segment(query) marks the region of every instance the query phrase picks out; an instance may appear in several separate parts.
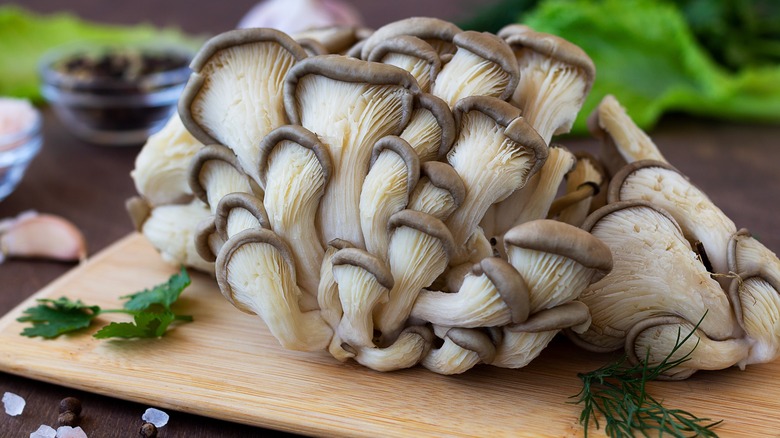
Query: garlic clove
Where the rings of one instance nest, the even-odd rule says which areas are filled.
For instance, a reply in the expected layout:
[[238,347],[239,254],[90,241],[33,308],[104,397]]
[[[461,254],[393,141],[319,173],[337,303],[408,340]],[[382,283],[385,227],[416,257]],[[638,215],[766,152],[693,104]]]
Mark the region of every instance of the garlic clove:
[[32,213],[23,213],[16,219],[6,222],[0,235],[0,261],[5,258],[38,258],[63,261],[74,261],[86,259],[87,254],[87,248],[84,236],[76,226],[64,218],[55,215]]

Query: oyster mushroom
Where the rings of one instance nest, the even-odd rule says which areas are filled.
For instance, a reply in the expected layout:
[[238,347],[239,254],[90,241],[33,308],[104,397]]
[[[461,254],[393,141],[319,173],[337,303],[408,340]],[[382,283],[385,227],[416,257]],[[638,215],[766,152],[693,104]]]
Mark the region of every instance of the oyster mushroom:
[[159,252],[164,260],[171,264],[188,266],[205,272],[214,273],[214,264],[202,258],[196,247],[196,234],[200,223],[210,217],[210,211],[206,205],[198,199],[194,199],[188,204],[163,205],[151,209],[149,216],[140,224],[140,231]]
[[210,207],[212,214],[216,213],[218,203],[225,195],[236,192],[254,193],[249,177],[244,172],[235,155],[226,147],[219,145],[209,145],[198,151],[190,164],[189,173],[189,186],[198,199],[204,202]]
[[216,275],[218,284],[223,295],[238,309],[247,313],[259,315],[274,336],[285,349],[311,351],[324,349],[332,339],[333,332],[317,310],[301,311],[299,300],[303,293],[297,285],[294,261],[290,248],[275,234],[269,230],[257,228],[240,232],[226,242],[219,254],[216,263]]
[[[462,204],[446,222],[454,237],[456,246],[461,247],[469,240],[488,209],[493,203],[503,200],[513,192],[523,187],[528,179],[541,167],[547,155],[547,146],[534,130],[520,116],[519,110],[507,103],[492,97],[476,96],[463,99],[456,105],[454,113],[460,129],[459,135],[447,157],[448,161],[460,176],[466,188],[466,194]],[[462,261],[468,256],[461,255],[457,260]]]
[[465,31],[455,35],[452,42],[457,46],[457,50],[450,60],[442,68],[431,89],[431,93],[439,97],[452,107],[461,99],[470,96],[488,96],[497,98],[501,100],[508,100],[512,95],[518,83],[519,75],[516,62],[509,46],[500,38],[491,34],[472,31]]
[[[701,256],[709,260],[715,273],[725,274],[729,273],[727,257],[729,241],[737,230],[735,224],[701,191],[674,168],[662,162],[644,160],[629,164],[619,171],[610,182],[607,199],[610,203],[622,201],[643,200],[658,206],[670,214],[679,225],[685,237],[693,244],[700,241],[705,251]],[[728,287],[728,279],[720,277],[724,287]]]
[[299,126],[287,125],[275,129],[262,140],[259,147],[259,178],[265,190],[263,202],[272,229],[278,235],[291,247],[298,275],[298,283],[309,296],[312,303],[316,301],[320,268],[325,249],[320,242],[315,222],[317,210],[324,192],[333,172],[330,158],[327,151],[314,134]]
[[372,146],[382,137],[399,134],[411,116],[414,95],[419,92],[416,82],[408,72],[393,66],[330,55],[305,59],[290,70],[284,88],[286,111],[291,122],[301,125],[318,136],[329,152],[333,167],[333,172],[320,205],[319,217],[323,243],[340,237],[359,246],[364,245],[360,224],[359,203],[361,187],[368,171]]
[[642,160],[651,160],[663,162],[667,161],[647,134],[635,124],[615,98],[611,95],[606,95],[588,119],[588,127],[592,135],[601,140],[602,144],[601,150],[599,155],[609,175],[614,175],[626,164]]
[[454,37],[463,31],[452,23],[435,18],[425,17],[412,17],[390,23],[378,29],[369,37],[365,41],[361,48],[360,55],[361,59],[367,59],[376,46],[391,38],[405,35],[412,36],[422,39],[437,51],[441,57],[455,52],[453,41]]
[[520,368],[525,366],[538,356],[554,337],[563,329],[571,329],[578,333],[585,330],[590,322],[590,316],[587,306],[578,301],[572,301],[565,304],[535,313],[522,323],[508,325],[501,328],[502,333],[496,345],[496,353],[492,361],[487,362],[494,366],[509,368]]
[[503,201],[495,204],[495,237],[499,242],[497,246],[501,248],[501,236],[514,226],[529,221],[546,218],[563,179],[573,168],[576,163],[576,157],[568,149],[553,144],[548,150],[547,157],[543,165],[535,176],[536,180],[534,184],[529,184],[513,193]]
[[432,348],[424,358],[421,363],[424,367],[439,374],[449,375],[460,374],[480,363],[491,363],[496,355],[496,348],[490,336],[482,330],[476,329],[453,327],[440,327],[434,326],[434,332],[444,341],[439,348]]
[[384,348],[359,348],[354,351],[354,359],[362,365],[377,371],[391,371],[413,367],[419,363],[421,359],[427,355],[433,340],[433,335],[427,327],[415,326],[410,326],[401,331],[394,343]]
[[180,120],[178,114],[174,114],[160,131],[150,136],[136,158],[134,168],[131,175],[138,193],[152,206],[174,203],[185,203],[190,201],[193,195],[188,183],[188,171],[190,162],[197,152],[204,146],[188,132]]
[[463,182],[455,170],[450,166],[444,163],[433,161],[421,163],[420,172],[420,178],[409,198],[408,209],[418,211],[429,214],[442,221],[446,221],[450,216],[462,203],[465,197],[466,189]]
[[368,347],[374,347],[373,338],[374,334],[372,313],[377,305],[388,302],[388,290],[393,287],[394,282],[392,276],[382,260],[363,250],[355,248],[345,248],[335,253],[331,259],[333,276],[338,286],[338,294],[343,314],[335,334],[343,341],[353,348]]
[[337,239],[330,242],[323,257],[320,273],[320,281],[318,287],[318,291],[317,300],[322,316],[334,330],[339,325],[343,312],[338,291],[338,285],[333,274],[332,256],[338,251],[345,248],[353,248],[354,246],[346,241]]
[[553,35],[536,32],[527,26],[514,24],[504,28],[497,34],[504,39],[513,50],[520,78],[516,88],[513,88],[512,103],[520,108],[528,123],[537,130],[548,145],[553,135],[569,132],[589,92],[595,77],[595,67],[592,61],[582,49],[568,41]]
[[407,205],[410,193],[418,182],[420,165],[418,156],[409,144],[398,136],[389,136],[381,139],[374,145],[371,162],[371,168],[367,175],[362,188],[359,207],[360,211],[361,227],[366,247],[369,252],[383,258],[386,257],[389,238],[387,231],[388,221],[391,215],[401,210]]
[[605,196],[607,191],[606,187],[608,182],[604,171],[599,161],[589,154],[582,152],[575,154],[577,161],[574,168],[566,177],[566,187],[565,194],[554,201],[550,207],[547,218],[556,218],[560,221],[576,226],[580,226],[598,201],[594,199],[601,194]]
[[283,87],[285,76],[295,63],[307,57],[305,50],[286,34],[276,30],[265,28],[231,30],[214,37],[205,44],[191,62],[192,75],[179,101],[179,113],[184,124],[193,136],[205,144],[223,144],[232,150],[246,173],[258,182],[258,157],[257,148],[261,140],[273,129],[287,123],[283,101]]
[[317,27],[294,33],[292,36],[302,46],[306,47],[305,41],[314,41],[326,51],[317,54],[337,54],[345,52],[365,37],[366,29],[357,26],[343,25]]
[[410,121],[399,136],[410,144],[418,155],[421,163],[435,160],[445,157],[455,139],[456,129],[453,115],[448,105],[436,96],[424,92],[415,97],[414,108]]
[[388,225],[391,235],[387,256],[391,271],[395,283],[389,294],[389,301],[376,309],[374,313],[375,328],[380,332],[378,345],[382,346],[387,345],[395,340],[407,319],[420,291],[431,284],[446,268],[455,249],[450,232],[442,222],[430,215],[410,210],[403,210],[391,216]]
[[516,226],[506,233],[504,240],[505,249],[509,263],[519,272],[527,285],[530,293],[530,307],[532,313],[560,305],[577,298],[588,285],[603,278],[613,267],[613,258],[610,248],[592,235],[576,227],[556,221],[541,219]]
[[412,318],[443,326],[468,328],[501,326],[512,323],[521,323],[527,319],[529,312],[529,292],[524,280],[512,266],[501,258],[489,257],[474,265],[470,275],[466,275],[457,293],[448,293],[424,290],[418,295],[411,313]]
[[374,46],[366,61],[379,62],[395,66],[410,72],[417,82],[421,91],[428,92],[430,87],[441,68],[441,62],[437,53],[428,43],[417,37],[406,35],[400,35],[380,42]]
[[271,229],[267,214],[261,200],[252,195],[245,193],[229,193],[219,200],[215,216],[204,221],[197,227],[195,244],[199,255],[208,262],[215,262],[218,253],[224,243],[231,237],[246,229],[259,228]]
[[[686,361],[679,365],[666,371],[660,378],[667,380],[677,380],[686,379],[699,370],[717,370],[727,368],[736,364],[741,364],[748,354],[749,343],[743,338],[718,340],[713,339],[701,328],[694,330],[694,324],[682,317],[671,315],[664,315],[640,321],[629,331],[626,338],[625,350],[630,362],[637,363],[645,362],[649,367],[655,366],[668,357],[668,361],[680,360],[687,355]],[[680,348],[671,355],[672,348],[681,343]],[[692,335],[682,343],[688,334]]]
[[[643,320],[673,314],[692,323],[699,321],[706,314],[699,327],[711,340],[723,341],[743,336],[726,295],[694,253],[676,221],[667,213],[658,207],[643,201],[611,203],[588,216],[583,228],[604,243],[612,251],[614,264],[612,271],[602,279],[592,284],[578,298],[590,308],[592,323],[588,331],[571,337],[580,345],[587,349],[597,351],[612,351],[623,347],[628,331]],[[675,344],[665,345],[668,352]]]

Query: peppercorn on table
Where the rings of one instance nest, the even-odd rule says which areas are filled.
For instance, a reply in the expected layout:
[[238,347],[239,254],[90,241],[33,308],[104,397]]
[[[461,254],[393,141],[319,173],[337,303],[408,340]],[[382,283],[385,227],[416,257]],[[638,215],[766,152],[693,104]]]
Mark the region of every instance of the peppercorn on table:
[[[584,354],[564,339],[559,339],[527,368],[515,371],[479,368],[458,377],[441,377],[418,369],[382,375],[320,355],[281,350],[260,322],[231,308],[214,289],[204,286],[207,277],[196,276],[196,286],[181,299],[197,322],[178,327],[152,348],[143,348],[149,341],[95,345],[88,334],[51,341],[32,340],[19,336],[14,312],[4,317],[0,337],[0,390],[20,394],[28,401],[23,415],[0,420],[0,436],[25,436],[43,424],[56,425],[60,399],[76,395],[84,406],[80,425],[92,436],[134,436],[142,424],[141,415],[149,405],[168,410],[172,421],[160,431],[160,436],[255,436],[265,431],[242,423],[308,434],[378,435],[433,434],[517,435],[521,433],[580,437],[576,406],[566,404],[579,388],[576,373],[597,368],[612,357]],[[780,249],[777,195],[780,191],[780,127],[737,124],[669,117],[650,133],[665,155],[740,226],[748,227],[770,250]],[[132,229],[122,203],[135,192],[128,174],[139,148],[113,149],[96,147],[72,138],[49,110],[44,111],[44,149],[15,193],[0,204],[0,217],[8,217],[30,208],[69,217],[85,232],[92,254],[124,238]],[[777,389],[773,385],[778,363],[697,375],[682,383],[654,383],[651,390],[670,404],[725,423],[718,431],[722,436],[752,436],[776,433]],[[95,298],[97,303],[116,303],[115,297],[158,282],[171,273],[137,236],[122,241],[40,293]],[[68,7],[88,19],[129,23],[152,17],[156,24],[178,23],[192,33],[223,31],[233,26],[254,1],[233,2],[215,7],[207,3],[176,1],[161,3],[148,0],[126,6],[74,0]],[[28,296],[73,267],[51,262],[8,261],[0,266],[0,314],[29,306]],[[372,27],[413,13],[454,18],[458,12],[451,2],[367,2],[358,3]],[[258,369],[240,377],[233,369],[244,363],[257,361],[278,378],[269,383]],[[564,140],[572,151],[593,148],[595,140]],[[182,355],[192,341],[216,349],[199,348],[197,359]],[[24,4],[44,12],[59,6],[33,0]],[[127,258],[140,253],[143,269],[127,264]],[[121,267],[104,270],[101,265],[119,259]],[[308,395],[316,395],[318,403],[301,407]],[[313,370],[325,370],[329,377],[310,378]],[[238,337],[218,331],[224,327],[242,334]],[[484,411],[500,411],[494,416],[484,418]],[[233,396],[230,403],[222,400],[224,392]],[[271,391],[285,382],[287,390]],[[217,357],[222,365],[209,368]],[[526,408],[538,400],[541,407]]]

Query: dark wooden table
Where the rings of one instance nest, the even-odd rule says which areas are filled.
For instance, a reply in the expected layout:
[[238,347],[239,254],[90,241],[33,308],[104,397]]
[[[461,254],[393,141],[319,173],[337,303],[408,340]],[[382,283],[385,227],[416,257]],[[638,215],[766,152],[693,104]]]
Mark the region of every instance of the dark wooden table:
[[[668,116],[651,134],[667,158],[707,193],[739,226],[748,228],[773,250],[780,250],[780,126],[737,124]],[[61,215],[73,221],[85,233],[91,255],[133,230],[122,203],[135,192],[129,174],[139,147],[113,148],[93,146],[73,138],[49,110],[44,110],[44,149],[32,165],[17,191],[0,204],[0,218],[12,216],[29,209]],[[109,437],[136,436],[145,406],[0,373],[0,392],[9,391],[23,396],[28,403],[23,416],[13,417],[0,413],[0,437],[26,437],[41,424],[56,425],[59,400],[69,395],[81,398],[84,408],[82,425],[91,437]],[[254,2],[248,0],[214,3],[210,2],[137,0],[130,2],[71,1],[69,6],[43,0],[26,0],[25,6],[44,13],[64,7],[88,19],[117,23],[153,22],[158,25],[176,25],[191,33],[216,33],[231,28]],[[27,297],[70,269],[73,265],[36,261],[9,261],[0,266],[0,314],[7,312]],[[409,1],[383,2],[375,0],[356,2],[368,25],[376,27],[385,22],[413,14],[454,19],[462,15],[469,2],[431,1],[427,2]],[[269,431],[176,412],[171,412],[170,424],[160,431],[160,437],[226,437],[265,436]],[[586,139],[563,141],[572,149],[592,149],[596,142]]]

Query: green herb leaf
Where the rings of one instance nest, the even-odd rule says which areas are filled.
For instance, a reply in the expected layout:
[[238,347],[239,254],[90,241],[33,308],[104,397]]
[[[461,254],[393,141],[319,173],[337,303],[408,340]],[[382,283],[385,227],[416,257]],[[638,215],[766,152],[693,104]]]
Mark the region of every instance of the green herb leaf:
[[152,288],[134,294],[123,296],[121,298],[130,300],[124,304],[124,308],[131,311],[144,312],[159,306],[166,310],[170,310],[170,306],[177,301],[184,289],[191,284],[191,279],[183,266],[179,273],[174,275],[165,283],[157,285]]
[[703,317],[684,338],[679,332],[675,345],[668,355],[658,364],[651,367],[647,365],[648,356],[642,364],[630,365],[626,356],[613,363],[587,373],[577,374],[583,383],[582,391],[571,398],[578,398],[574,403],[583,405],[579,420],[586,437],[591,421],[599,428],[599,414],[605,418],[605,433],[611,437],[633,437],[636,430],[647,436],[649,431],[656,431],[652,435],[680,437],[689,436],[718,437],[712,429],[722,422],[699,417],[685,410],[667,408],[658,400],[646,392],[646,384],[668,371],[688,361],[693,349],[679,359],[671,359],[694,334],[704,318]]
[[134,323],[125,322],[119,323],[113,322],[99,330],[93,337],[100,339],[113,338],[154,338],[162,336],[173,321],[179,319],[171,310],[158,313],[146,312],[140,312],[134,315]]
[[25,336],[32,337],[54,338],[62,334],[71,332],[88,327],[94,319],[100,314],[101,310],[99,306],[87,306],[79,300],[73,301],[64,297],[55,300],[49,299],[42,299],[36,300],[40,305],[26,309],[23,313],[24,315],[16,320],[20,322],[31,322],[33,327],[27,327],[20,333]]

